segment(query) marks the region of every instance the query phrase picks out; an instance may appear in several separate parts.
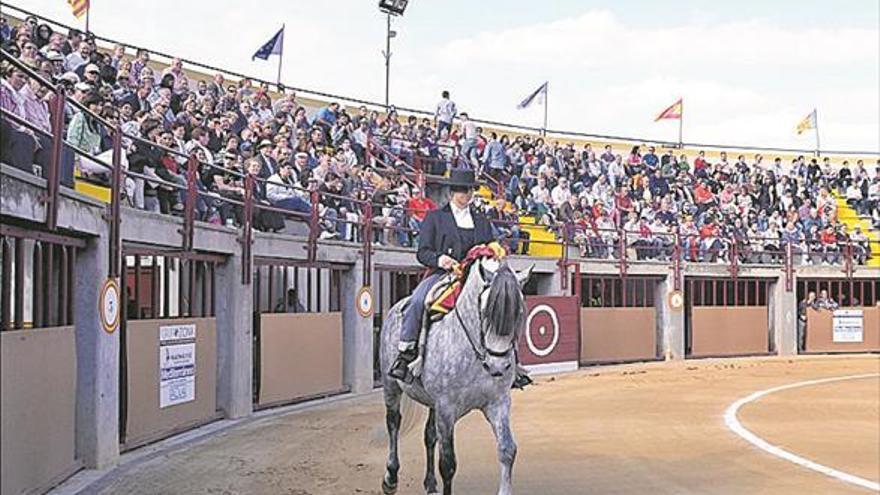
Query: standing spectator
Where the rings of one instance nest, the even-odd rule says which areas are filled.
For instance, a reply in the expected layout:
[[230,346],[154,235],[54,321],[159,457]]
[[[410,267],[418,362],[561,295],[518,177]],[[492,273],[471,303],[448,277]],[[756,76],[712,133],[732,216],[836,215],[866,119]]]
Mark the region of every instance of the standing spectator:
[[462,112],[460,116],[463,135],[463,139],[460,150],[460,155],[466,162],[469,166],[475,169],[477,168],[476,155],[477,157],[477,143],[478,133],[476,124],[470,120],[467,112]]
[[798,352],[804,352],[806,347],[807,317],[808,310],[816,310],[817,309],[816,293],[813,291],[809,291],[805,299],[800,302],[798,306],[798,321],[797,334]]
[[821,309],[828,310],[832,311],[837,309],[839,305],[836,301],[829,296],[827,289],[822,289],[817,300],[815,305],[817,309]]
[[505,151],[504,145],[498,140],[497,133],[490,133],[490,138],[483,152],[482,160],[485,168],[487,168],[490,175],[497,180],[501,180],[506,166],[507,157]]
[[443,130],[447,130],[451,131],[453,122],[457,114],[457,109],[455,104],[450,98],[450,93],[444,90],[441,95],[441,99],[436,108],[434,118],[434,123],[438,134],[443,132]]

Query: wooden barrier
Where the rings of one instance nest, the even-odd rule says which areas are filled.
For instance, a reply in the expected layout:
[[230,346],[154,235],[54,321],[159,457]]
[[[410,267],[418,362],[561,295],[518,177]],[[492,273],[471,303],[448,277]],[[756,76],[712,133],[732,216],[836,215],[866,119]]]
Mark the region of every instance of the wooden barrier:
[[[127,322],[126,335],[127,363],[127,414],[124,445],[127,449],[171,435],[217,418],[216,405],[217,348],[216,323],[214,318],[181,318],[183,319],[135,320]],[[160,328],[195,324],[195,389],[194,400],[160,408]]]
[[341,312],[328,313],[284,313],[262,314],[260,326],[260,380],[258,404],[263,406],[288,402],[315,396],[341,392],[343,388],[342,374],[343,370],[342,323]]
[[817,310],[808,309],[807,314],[806,339],[806,352],[832,353],[863,352],[880,352],[880,307],[866,307],[864,308],[845,308],[849,309],[863,309],[863,337],[862,342],[834,342],[833,327],[833,311]]
[[708,357],[765,354],[769,352],[769,318],[767,306],[698,306],[692,308],[691,319],[691,357]]
[[523,364],[539,371],[561,371],[577,369],[579,332],[578,319],[579,302],[576,297],[550,296],[526,296],[526,318],[524,330],[518,341],[518,350],[520,359]]
[[75,429],[77,368],[74,327],[62,327],[0,332],[0,418],[2,424],[0,434],[0,494],[41,493],[79,469],[81,464],[75,459]]
[[580,360],[581,364],[592,364],[650,360],[658,359],[657,342],[657,333],[655,309],[651,307],[621,308],[581,308],[581,333]]

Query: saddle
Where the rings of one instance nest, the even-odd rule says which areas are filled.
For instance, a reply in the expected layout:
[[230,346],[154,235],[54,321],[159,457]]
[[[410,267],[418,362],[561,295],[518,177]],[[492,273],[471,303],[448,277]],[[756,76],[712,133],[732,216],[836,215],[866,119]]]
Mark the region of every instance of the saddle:
[[425,301],[425,312],[423,316],[418,339],[418,357],[409,366],[412,376],[416,378],[420,376],[423,363],[428,333],[433,323],[441,320],[453,310],[460,294],[468,271],[473,262],[480,257],[489,257],[500,259],[506,256],[506,249],[496,242],[478,245],[470,249],[464,260],[451,271],[440,277],[427,293]]

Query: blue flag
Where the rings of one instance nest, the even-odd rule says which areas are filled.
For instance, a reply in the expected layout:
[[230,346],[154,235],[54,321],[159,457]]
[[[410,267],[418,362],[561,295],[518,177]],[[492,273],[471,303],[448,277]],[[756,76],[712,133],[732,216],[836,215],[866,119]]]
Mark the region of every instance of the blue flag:
[[518,109],[523,109],[528,107],[537,99],[541,102],[546,95],[548,86],[548,82],[545,82],[536,90],[528,96],[521,102],[517,106]]
[[259,58],[265,60],[267,60],[270,55],[276,54],[281,55],[283,50],[284,28],[283,26],[272,38],[258,49],[253,55],[252,60]]

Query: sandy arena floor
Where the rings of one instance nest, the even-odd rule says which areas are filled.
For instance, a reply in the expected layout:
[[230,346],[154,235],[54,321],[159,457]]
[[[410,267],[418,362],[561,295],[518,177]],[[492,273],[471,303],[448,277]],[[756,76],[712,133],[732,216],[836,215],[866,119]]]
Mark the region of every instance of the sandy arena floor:
[[[514,472],[514,488],[518,494],[861,494],[872,492],[828,477],[762,452],[728,430],[723,419],[724,410],[740,397],[776,386],[820,378],[880,372],[878,356],[847,357],[771,358],[656,363],[585,369],[575,373],[538,379],[536,387],[514,394],[513,430],[520,449]],[[251,422],[194,444],[127,466],[97,483],[89,492],[105,494],[379,494],[386,453],[384,439],[376,434],[384,423],[381,396],[376,394]],[[744,426],[764,440],[813,461],[876,482],[880,481],[880,378],[874,377],[783,390],[744,405],[738,416]],[[458,464],[455,492],[465,494],[494,493],[497,474],[494,445],[490,430],[480,414],[472,414],[459,423],[456,433]],[[425,459],[420,423],[401,440],[401,494],[420,494]]]

